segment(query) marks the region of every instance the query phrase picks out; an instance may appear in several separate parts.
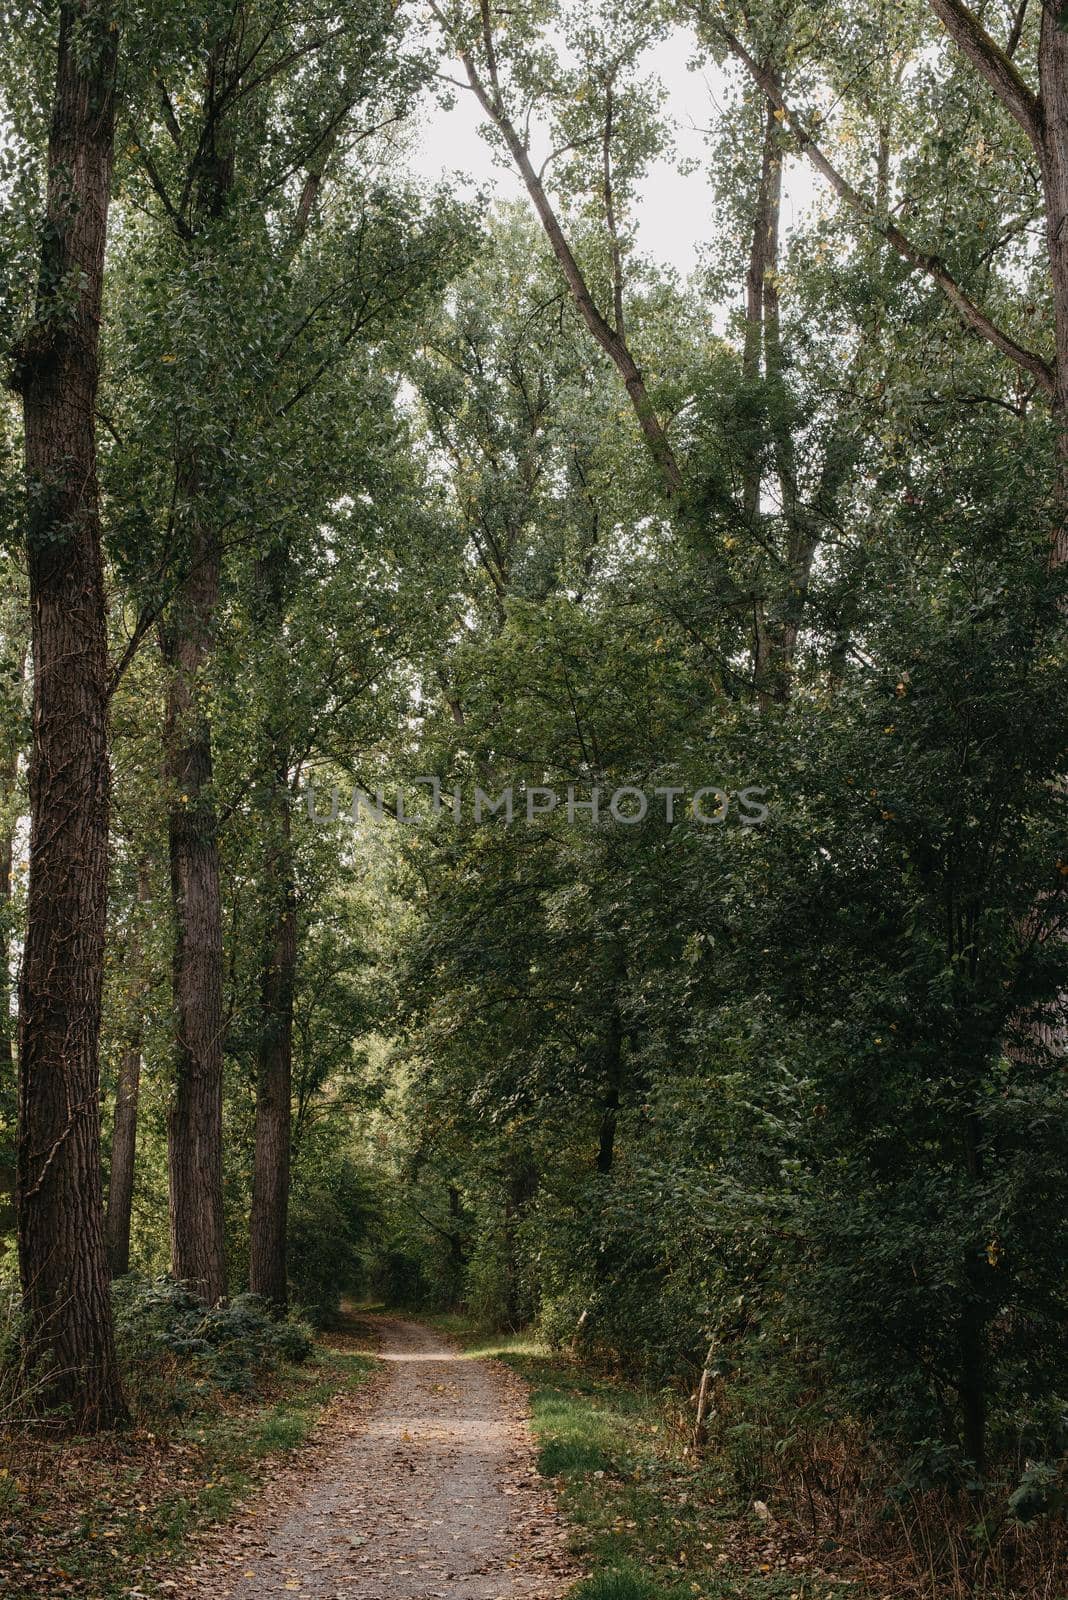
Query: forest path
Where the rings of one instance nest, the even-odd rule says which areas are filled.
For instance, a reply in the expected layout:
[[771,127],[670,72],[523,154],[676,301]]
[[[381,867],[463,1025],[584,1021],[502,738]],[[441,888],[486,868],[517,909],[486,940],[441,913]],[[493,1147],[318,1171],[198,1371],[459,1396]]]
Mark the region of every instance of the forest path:
[[500,1364],[466,1357],[421,1324],[379,1316],[366,1317],[380,1338],[383,1371],[372,1380],[370,1394],[353,1402],[351,1418],[331,1418],[341,1428],[314,1457],[310,1473],[298,1463],[271,1482],[238,1525],[220,1536],[213,1555],[196,1563],[182,1594],[239,1600],[289,1600],[294,1594],[312,1600],[555,1600],[576,1576],[563,1548],[564,1535],[548,1487],[537,1475],[527,1422],[527,1396],[519,1380]]

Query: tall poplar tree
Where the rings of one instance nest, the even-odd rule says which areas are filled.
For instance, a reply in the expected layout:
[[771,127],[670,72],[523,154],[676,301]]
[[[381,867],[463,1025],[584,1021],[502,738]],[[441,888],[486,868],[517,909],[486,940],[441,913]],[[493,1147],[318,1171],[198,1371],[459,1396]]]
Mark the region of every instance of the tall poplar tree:
[[100,314],[113,155],[119,34],[111,6],[91,0],[64,0],[59,9],[54,90],[47,158],[47,192],[33,320],[16,350],[16,383],[23,402],[27,498],[26,541],[32,626],[33,732],[30,772],[31,837],[29,897],[20,993],[20,1091],[17,1191],[20,1268],[31,1356],[49,1363],[48,1393],[84,1427],[110,1426],[124,1411],[113,1339],[101,1190],[98,1059],[108,867],[107,636],[95,439]]

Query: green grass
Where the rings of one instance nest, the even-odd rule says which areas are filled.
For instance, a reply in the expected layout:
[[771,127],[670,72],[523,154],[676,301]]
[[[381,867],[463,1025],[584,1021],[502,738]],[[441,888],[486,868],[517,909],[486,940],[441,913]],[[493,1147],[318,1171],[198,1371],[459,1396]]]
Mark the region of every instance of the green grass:
[[144,1441],[152,1435],[131,1438],[125,1448],[117,1438],[111,1460],[93,1463],[91,1453],[74,1457],[57,1452],[52,1493],[27,1498],[14,1525],[11,1549],[5,1550],[4,1528],[0,1528],[0,1570],[8,1568],[0,1592],[14,1600],[51,1600],[60,1595],[88,1596],[93,1600],[119,1600],[133,1589],[152,1597],[159,1592],[151,1574],[169,1576],[191,1534],[211,1523],[226,1520],[254,1486],[265,1460],[295,1449],[309,1437],[327,1403],[340,1392],[354,1392],[376,1365],[372,1357],[325,1343],[303,1367],[286,1366],[274,1379],[270,1400],[207,1407],[184,1421],[166,1425],[166,1438],[158,1457]]
[[[435,1327],[457,1338],[469,1356],[498,1356],[525,1380],[531,1391],[532,1420],[542,1474],[556,1481],[563,1511],[571,1527],[573,1550],[587,1575],[572,1589],[570,1600],[848,1600],[863,1600],[863,1587],[813,1571],[780,1571],[762,1557],[759,1524],[738,1498],[721,1462],[693,1459],[677,1421],[677,1400],[589,1371],[568,1356],[552,1353],[527,1334],[488,1338],[455,1316],[429,1318]],[[752,1535],[753,1561],[723,1560],[725,1535],[740,1528]]]

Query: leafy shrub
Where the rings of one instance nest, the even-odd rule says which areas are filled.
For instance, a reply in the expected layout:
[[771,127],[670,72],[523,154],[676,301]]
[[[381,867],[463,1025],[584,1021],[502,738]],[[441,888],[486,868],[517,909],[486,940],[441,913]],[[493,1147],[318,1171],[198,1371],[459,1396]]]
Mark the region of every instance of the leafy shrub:
[[228,1393],[249,1392],[259,1378],[273,1370],[282,1361],[304,1361],[313,1349],[311,1332],[302,1322],[274,1320],[264,1303],[252,1295],[237,1296],[229,1305],[207,1308],[184,1285],[166,1277],[145,1279],[129,1276],[118,1281],[113,1288],[117,1338],[123,1362],[136,1383],[138,1370],[154,1371],[161,1358],[170,1358],[174,1392],[172,1403],[181,1408],[187,1401],[188,1380],[210,1383]]
[[20,1351],[22,1316],[17,1282],[0,1276],[0,1371],[6,1371],[18,1362]]
[[1022,1476],[1019,1485],[1009,1497],[1008,1506],[1010,1514],[1017,1522],[1027,1523],[1042,1515],[1052,1515],[1063,1509],[1065,1502],[1065,1469],[1043,1462],[1030,1463]]

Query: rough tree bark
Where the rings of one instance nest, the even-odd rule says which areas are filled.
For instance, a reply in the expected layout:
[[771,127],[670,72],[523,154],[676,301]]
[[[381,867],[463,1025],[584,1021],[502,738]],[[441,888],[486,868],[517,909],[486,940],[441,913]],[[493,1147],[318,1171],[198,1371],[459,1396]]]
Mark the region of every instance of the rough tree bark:
[[103,1428],[124,1417],[124,1407],[115,1354],[103,1225],[98,1087],[98,1056],[108,871],[107,639],[95,442],[100,310],[113,152],[117,34],[88,0],[66,0],[60,7],[55,87],[48,151],[47,205],[34,324],[17,352],[15,382],[22,394],[29,507],[26,533],[32,633],[33,731],[29,778],[31,831],[27,932],[20,988],[20,1049],[17,1196],[20,1269],[30,1358],[50,1362],[45,1399],[65,1404],[76,1426]]
[[117,1278],[129,1273],[132,1198],[133,1194],[146,991],[145,955],[137,911],[149,901],[150,890],[147,863],[141,862],[138,871],[137,908],[134,912],[127,947],[127,964],[132,980],[130,1024],[120,1063],[117,1081],[105,1226],[105,1239],[112,1276]]

